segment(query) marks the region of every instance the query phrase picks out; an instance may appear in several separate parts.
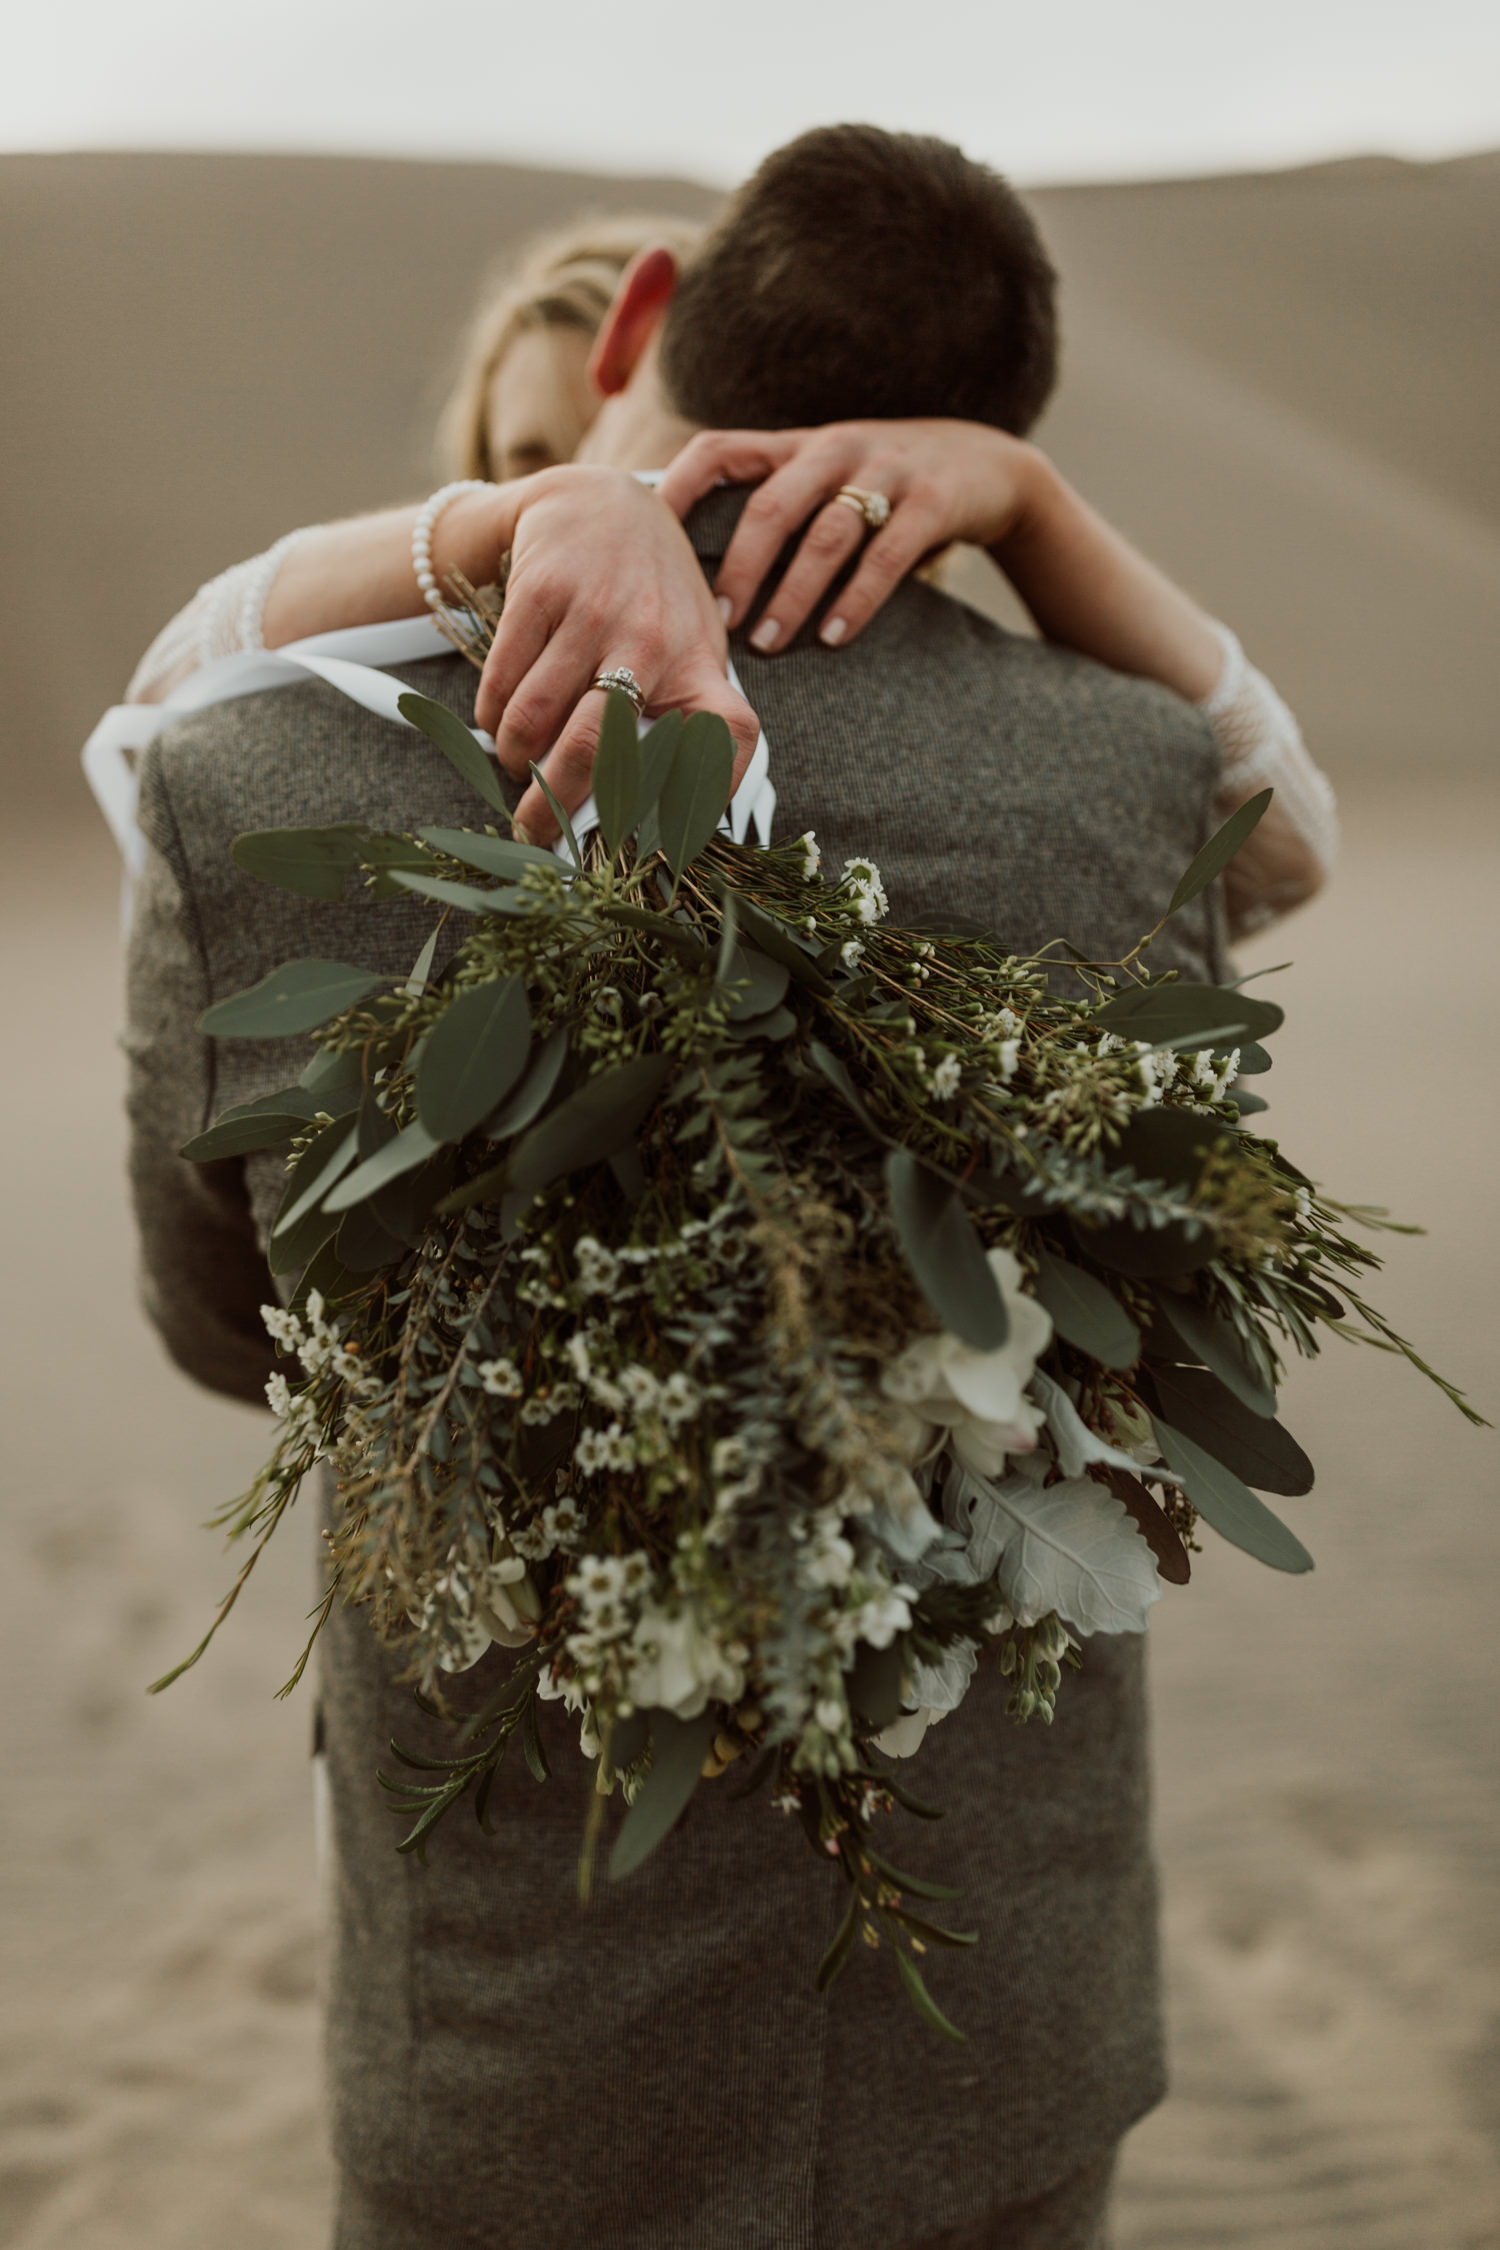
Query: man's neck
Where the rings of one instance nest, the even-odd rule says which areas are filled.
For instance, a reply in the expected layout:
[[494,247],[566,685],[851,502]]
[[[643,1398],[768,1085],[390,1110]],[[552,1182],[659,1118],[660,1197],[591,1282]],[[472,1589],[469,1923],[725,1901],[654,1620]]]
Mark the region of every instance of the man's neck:
[[605,400],[576,453],[576,460],[636,471],[664,469],[700,427],[674,411],[663,398],[652,367],[643,367],[624,390]]

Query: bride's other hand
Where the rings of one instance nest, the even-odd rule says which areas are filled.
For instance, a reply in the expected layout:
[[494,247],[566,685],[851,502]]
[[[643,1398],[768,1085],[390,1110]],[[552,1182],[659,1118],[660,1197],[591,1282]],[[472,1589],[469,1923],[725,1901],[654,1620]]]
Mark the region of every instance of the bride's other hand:
[[[503,615],[482,674],[475,723],[494,734],[500,763],[517,782],[525,779],[534,761],[565,810],[575,811],[589,794],[605,697],[590,684],[604,670],[627,667],[641,685],[648,714],[676,708],[716,711],[734,736],[736,788],[752,758],[760,729],[756,714],[726,680],[726,631],[695,554],[677,518],[635,477],[614,469],[574,466],[547,470],[502,489],[514,496],[515,520],[508,538],[512,558]],[[542,794],[533,784],[517,807],[516,823],[538,842],[554,841],[558,829]],[[455,518],[451,536],[462,543],[461,501],[439,523]],[[444,563],[436,552],[433,566],[440,579]]]
[[[762,654],[786,647],[856,555],[859,565],[820,626],[820,638],[831,647],[852,640],[923,558],[958,539],[997,549],[1016,531],[1039,494],[1047,464],[1035,448],[1003,432],[958,420],[848,422],[811,430],[703,432],[675,459],[661,487],[662,496],[681,517],[718,482],[755,485],[723,561],[715,590],[731,628],[747,617],[777,557],[798,531],[806,527],[796,554],[766,604],[749,639]],[[842,487],[880,495],[890,503],[890,519],[872,533],[859,508],[836,497]]]

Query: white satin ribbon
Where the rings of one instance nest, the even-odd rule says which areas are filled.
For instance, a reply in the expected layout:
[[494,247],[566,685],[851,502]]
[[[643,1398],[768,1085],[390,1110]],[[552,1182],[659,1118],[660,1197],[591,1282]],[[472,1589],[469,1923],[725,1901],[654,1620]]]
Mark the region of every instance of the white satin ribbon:
[[[104,713],[81,752],[85,776],[124,858],[126,919],[131,885],[144,864],[145,842],[138,825],[139,755],[160,732],[196,710],[316,676],[369,711],[406,729],[412,725],[396,707],[409,688],[382,668],[452,653],[452,647],[429,616],[317,635],[276,649],[242,652],[201,667],[161,703],[117,705]],[[745,842],[753,825],[759,844],[770,845],[776,801],[767,740],[762,730],[750,764],[722,824],[738,843]],[[575,835],[582,838],[599,825],[592,795],[572,818]],[[478,728],[471,730],[488,755],[495,755],[494,738]],[[743,693],[732,664],[727,672],[731,686]],[[564,858],[565,845],[553,847]]]

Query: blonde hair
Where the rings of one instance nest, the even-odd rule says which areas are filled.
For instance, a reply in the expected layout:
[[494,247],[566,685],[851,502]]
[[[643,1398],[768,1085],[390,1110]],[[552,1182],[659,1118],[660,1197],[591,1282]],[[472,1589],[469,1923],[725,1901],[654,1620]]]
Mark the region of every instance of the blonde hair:
[[[443,477],[495,477],[487,426],[488,394],[497,369],[520,334],[541,329],[568,329],[595,336],[615,295],[624,270],[641,249],[659,242],[685,258],[695,249],[704,230],[681,218],[640,215],[594,218],[536,240],[481,296],[461,349],[459,371],[438,420],[437,458]],[[560,458],[568,458],[583,435],[583,427],[563,434]]]

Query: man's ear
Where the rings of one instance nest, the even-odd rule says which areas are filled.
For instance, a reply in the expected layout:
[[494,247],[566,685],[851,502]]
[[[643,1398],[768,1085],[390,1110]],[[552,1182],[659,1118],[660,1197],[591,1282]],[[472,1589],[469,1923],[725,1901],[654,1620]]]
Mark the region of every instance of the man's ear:
[[586,373],[601,396],[612,396],[624,390],[660,327],[674,295],[680,272],[677,258],[666,246],[652,245],[639,252],[628,265],[590,354]]

